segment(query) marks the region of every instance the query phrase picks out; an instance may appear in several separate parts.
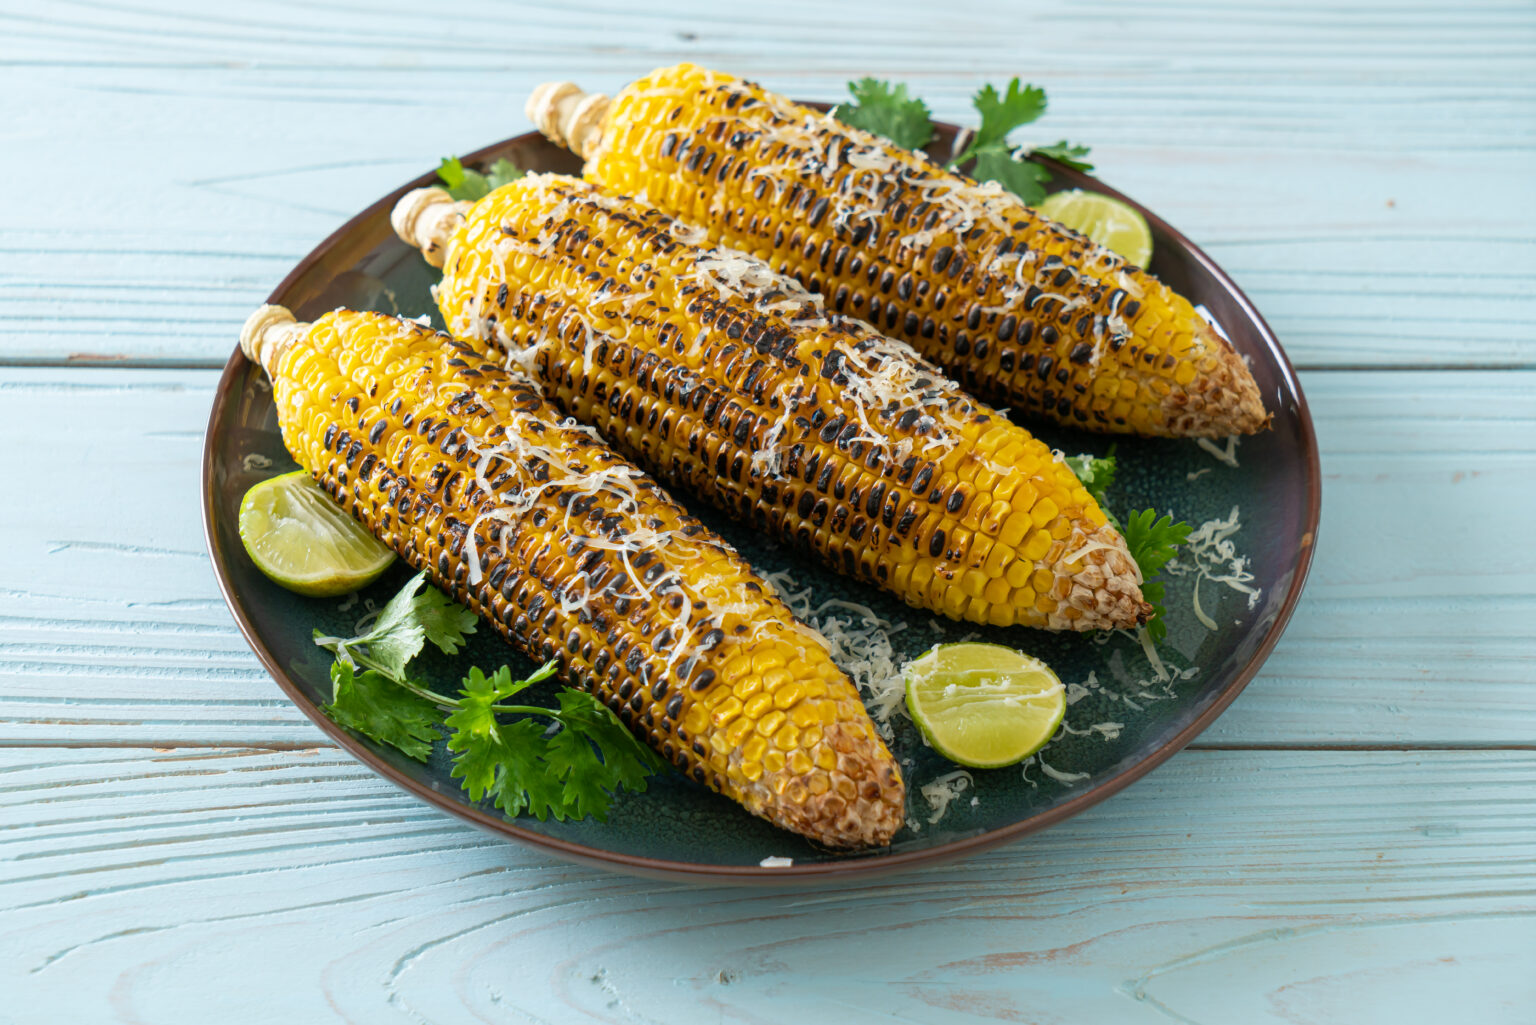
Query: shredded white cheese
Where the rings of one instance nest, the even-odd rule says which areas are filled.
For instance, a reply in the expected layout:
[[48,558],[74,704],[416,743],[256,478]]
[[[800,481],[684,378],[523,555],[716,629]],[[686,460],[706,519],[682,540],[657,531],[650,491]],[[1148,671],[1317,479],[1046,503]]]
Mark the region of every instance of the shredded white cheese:
[[944,817],[951,803],[967,789],[973,786],[974,780],[970,773],[964,770],[956,770],[940,776],[920,788],[921,794],[931,809],[926,821],[930,825],[934,824]]
[[1212,440],[1208,438],[1197,438],[1197,445],[1210,454],[1219,462],[1235,469],[1239,466],[1236,451],[1239,440],[1238,435],[1228,435],[1225,447],[1220,447]]
[[1202,582],[1218,583],[1247,596],[1248,609],[1253,609],[1261,597],[1262,589],[1253,585],[1254,575],[1249,571],[1246,557],[1239,555],[1231,538],[1241,529],[1239,506],[1234,506],[1227,518],[1217,517],[1203,523],[1190,534],[1179,555],[1164,567],[1164,572],[1176,577],[1193,573],[1195,577],[1192,595],[1193,608],[1197,619],[1209,630],[1217,629],[1218,624],[1203,608],[1200,601],[1200,587]]

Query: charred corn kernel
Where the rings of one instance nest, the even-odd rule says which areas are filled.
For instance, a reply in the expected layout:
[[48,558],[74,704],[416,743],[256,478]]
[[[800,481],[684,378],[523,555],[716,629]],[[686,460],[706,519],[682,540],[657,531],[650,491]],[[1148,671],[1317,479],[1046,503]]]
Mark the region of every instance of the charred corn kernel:
[[[508,373],[465,346],[407,320],[340,310],[303,325],[280,307],[265,307],[248,321],[240,345],[267,373],[287,449],[331,495],[404,559],[491,623],[512,644],[538,661],[555,658],[563,681],[589,689],[630,728],[691,777],[729,796],[770,821],[832,846],[887,844],[904,819],[904,792],[898,768],[877,737],[853,685],[833,664],[829,652],[728,545],[677,506],[656,483],[557,413],[524,376]],[[791,702],[787,711],[831,719],[814,749],[794,752],[813,762],[829,739],[838,740],[836,777],[854,779],[868,798],[860,806],[782,799],[785,784],[803,781],[754,766],[744,771],[742,740],[760,726],[733,693],[759,657],[793,669],[774,681],[783,688],[822,688],[820,700]],[[718,626],[722,606],[747,612],[752,630],[729,634]],[[752,697],[764,709],[775,704],[776,686]],[[785,711],[774,710],[770,734],[784,722]]]
[[[609,104],[586,103],[579,132],[566,130],[545,86],[531,99],[528,112],[541,129],[585,155],[587,179],[628,195],[646,194],[667,213],[705,228],[711,240],[751,253],[829,297],[835,307],[913,344],[978,393],[1068,424],[1111,432],[1183,436],[1219,436],[1260,430],[1269,422],[1257,386],[1241,359],[1184,298],[1108,250],[1040,216],[994,182],[981,184],[893,144],[729,75],[684,64],[658,70],[620,91]],[[1117,411],[1091,385],[1106,378],[1131,386],[1126,408]]]
[[[841,571],[893,591],[909,603],[959,617],[965,603],[931,584],[936,578],[958,588],[976,518],[990,509],[989,487],[1013,484],[1011,511],[1047,521],[1064,514],[1082,526],[1080,550],[1046,568],[1072,579],[1090,566],[1101,567],[1095,615],[1075,628],[1133,626],[1147,615],[1129,552],[1067,467],[1026,431],[971,399],[905,345],[825,308],[823,300],[747,256],[700,244],[698,232],[633,201],[557,175],[528,175],[464,209],[439,190],[420,190],[403,199],[394,216],[402,237],[443,256],[444,276],[436,294],[449,330],[487,356],[529,370],[556,405],[597,429],[636,462],[791,543],[809,548]],[[1011,607],[1010,623],[1051,627],[1050,615],[1034,607]],[[898,576],[894,568],[910,560],[915,572]],[[926,545],[911,544],[931,524]]]

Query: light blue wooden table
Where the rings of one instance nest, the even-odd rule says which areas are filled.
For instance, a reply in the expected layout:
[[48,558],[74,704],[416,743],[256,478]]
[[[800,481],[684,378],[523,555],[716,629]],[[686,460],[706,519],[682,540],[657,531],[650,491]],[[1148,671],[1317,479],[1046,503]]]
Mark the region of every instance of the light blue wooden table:
[[[1536,1019],[1536,12],[1530,0],[1256,3],[830,3],[486,4],[3,0],[0,20],[0,1023],[884,1022],[1529,1023]],[[959,120],[976,85],[1020,74],[1049,87],[1053,105],[1041,135],[1092,142],[1103,177],[1153,206],[1206,247],[1256,299],[1301,369],[1323,447],[1324,521],[1311,583],[1291,628],[1258,680],[1199,742],[1122,795],[1047,833],[952,866],[826,892],[691,889],[568,866],[475,832],[383,784],[324,741],[254,662],[217,595],[197,523],[199,445],[216,378],[242,319],[294,262],[352,212],[447,155],[526,129],[521,99],[536,81],[566,76],[609,91],[651,67],[687,58],[742,72],[795,96],[832,99],[863,73],[906,79],[942,117]]]

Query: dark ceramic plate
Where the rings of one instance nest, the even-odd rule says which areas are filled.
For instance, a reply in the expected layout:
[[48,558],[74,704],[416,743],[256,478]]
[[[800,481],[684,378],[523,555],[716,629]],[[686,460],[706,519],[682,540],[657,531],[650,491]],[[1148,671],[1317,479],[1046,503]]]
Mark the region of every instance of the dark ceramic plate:
[[[1304,584],[1319,516],[1320,479],[1314,429],[1295,375],[1273,334],[1241,292],[1208,257],[1155,215],[1143,209],[1156,238],[1151,270],[1204,309],[1248,359],[1274,419],[1273,431],[1241,442],[1239,468],[1227,467],[1191,441],[1118,439],[1121,472],[1113,496],[1122,508],[1158,507],[1196,524],[1240,507],[1242,529],[1233,539],[1263,591],[1252,608],[1239,593],[1206,583],[1200,597],[1219,628],[1207,631],[1194,616],[1189,576],[1169,581],[1169,641],[1160,649],[1171,667],[1196,673],[1169,685],[1137,684],[1151,675],[1139,646],[1123,635],[1104,639],[1020,629],[986,629],[984,637],[1043,657],[1067,683],[1099,682],[1070,706],[1067,723],[1079,731],[1104,722],[1121,726],[1059,737],[1042,755],[1052,774],[1037,767],[975,772],[975,784],[933,825],[919,787],[954,768],[925,748],[909,723],[900,719],[894,745],[910,787],[909,814],[922,828],[903,830],[888,851],[834,856],[753,818],[733,803],[674,775],[656,779],[646,794],[621,797],[607,823],[506,821],[491,807],[471,802],[451,777],[442,744],[425,766],[343,731],[317,710],[328,695],[327,659],[309,640],[316,626],[334,634],[349,630],[364,607],[296,596],[267,581],[246,558],[237,534],[237,508],[244,491],[259,479],[294,467],[281,442],[266,381],[237,350],[224,370],[207,429],[203,475],[205,532],[220,586],[244,635],[288,696],[335,741],[378,773],[426,801],[487,829],[568,859],[644,874],[703,880],[766,881],[792,877],[832,879],[931,864],[997,844],[1067,818],[1142,777],[1208,727],[1255,674],[1280,637]],[[437,317],[428,290],[437,275],[390,231],[388,211],[403,192],[435,181],[428,174],[369,206],[304,258],[269,297],[307,320],[338,306]],[[787,570],[820,597],[847,597],[906,627],[891,637],[897,652],[911,657],[938,641],[959,640],[977,627],[936,621],[714,516],[704,516],[764,572]],[[522,168],[579,173],[577,160],[533,134],[484,148],[465,160],[478,167],[504,156]],[[1115,439],[1030,423],[1043,440],[1067,452],[1104,452]],[[460,664],[531,666],[484,628]],[[384,602],[407,574],[401,566],[363,594],[365,601]],[[1082,174],[1055,166],[1056,184],[1118,194]],[[450,688],[463,673],[445,658],[426,668]],[[768,855],[793,858],[792,868],[760,868]],[[932,152],[944,156],[954,129],[944,128]]]

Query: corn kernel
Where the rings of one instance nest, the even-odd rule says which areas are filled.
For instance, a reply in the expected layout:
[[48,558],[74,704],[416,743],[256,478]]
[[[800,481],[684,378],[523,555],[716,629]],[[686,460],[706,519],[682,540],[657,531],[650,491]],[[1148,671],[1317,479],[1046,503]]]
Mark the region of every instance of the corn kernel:
[[753,720],[760,719],[774,704],[773,695],[765,692],[756,695],[744,704],[743,708],[746,718]]
[[1048,532],[1041,530],[1036,530],[1020,550],[1023,557],[1033,562],[1043,559],[1046,555],[1050,548],[1052,540]]
[[774,691],[772,697],[774,707],[780,710],[787,710],[801,701],[804,696],[804,689],[796,683],[791,683]]

